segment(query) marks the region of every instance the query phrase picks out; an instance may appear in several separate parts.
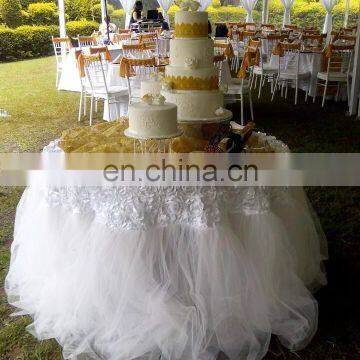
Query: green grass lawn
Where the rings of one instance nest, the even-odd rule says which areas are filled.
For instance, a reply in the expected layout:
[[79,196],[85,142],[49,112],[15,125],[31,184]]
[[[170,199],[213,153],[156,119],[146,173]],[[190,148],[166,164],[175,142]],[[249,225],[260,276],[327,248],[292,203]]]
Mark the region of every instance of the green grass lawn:
[[[360,253],[359,237],[360,231],[360,192],[358,188],[311,188],[307,190],[310,200],[318,214],[329,242],[330,261],[326,264],[330,284],[316,294],[320,308],[319,330],[312,342],[305,350],[292,353],[283,348],[274,339],[267,359],[322,359],[327,360],[360,359],[360,319],[358,286],[360,273],[359,259]],[[55,61],[53,57],[33,60],[6,64],[0,64],[0,107],[8,110],[12,117],[0,121],[0,152],[37,152],[50,141],[59,137],[64,129],[78,126],[77,115],[79,94],[55,91]],[[287,143],[294,152],[360,152],[360,123],[353,118],[345,117],[345,105],[328,102],[324,111],[318,104],[304,104],[302,92],[300,105],[294,107],[291,95],[286,102],[278,97],[272,104],[266,91],[261,101],[255,100],[255,119],[259,130],[272,134]],[[2,286],[0,292],[0,360],[20,359],[47,360],[61,359],[61,350],[55,341],[37,342],[24,328],[32,321],[27,317],[9,317],[12,310],[7,304]],[[3,284],[10,258],[9,249],[11,242],[16,205],[22,193],[22,189],[14,188],[0,188],[0,284]],[[238,118],[239,111],[238,107],[233,107],[234,115]],[[100,122],[101,110],[96,120]]]

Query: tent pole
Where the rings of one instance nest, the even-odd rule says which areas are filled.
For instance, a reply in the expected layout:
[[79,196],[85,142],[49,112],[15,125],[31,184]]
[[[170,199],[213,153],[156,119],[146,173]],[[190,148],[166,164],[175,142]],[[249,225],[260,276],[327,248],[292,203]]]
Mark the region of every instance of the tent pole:
[[262,23],[265,24],[268,22],[268,0],[263,0],[262,15]]
[[349,115],[354,115],[358,112],[358,117],[360,117],[360,103],[358,106],[360,87],[360,15],[359,13],[357,24],[357,34],[354,55],[353,74],[352,79],[349,103]]
[[107,30],[107,35],[108,45],[111,44],[110,35],[109,24],[110,26],[110,19],[108,15],[107,4],[107,0],[101,0],[104,2],[104,6],[105,14],[104,18],[106,22],[107,27],[106,32]]
[[344,25],[342,25],[346,28],[348,24],[349,11],[350,5],[350,0],[346,0],[345,10],[344,21]]
[[107,11],[106,0],[101,0],[101,17],[102,17],[101,21],[103,21],[106,17],[107,13],[106,15]]
[[[58,4],[59,22],[59,33],[61,38],[65,38],[66,36],[66,28],[65,9],[64,0],[58,0]],[[64,44],[62,42],[61,48],[61,52],[62,58],[64,58],[66,54],[66,48]]]
[[65,13],[65,9],[64,0],[58,0],[58,7],[59,19],[59,23],[60,37],[66,37],[66,30]]

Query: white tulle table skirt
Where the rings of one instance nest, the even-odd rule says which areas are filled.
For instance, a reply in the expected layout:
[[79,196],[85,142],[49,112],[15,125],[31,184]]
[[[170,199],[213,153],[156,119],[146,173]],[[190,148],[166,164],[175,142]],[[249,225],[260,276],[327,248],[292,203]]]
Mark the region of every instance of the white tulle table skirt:
[[94,359],[119,360],[142,359],[187,360],[214,360],[221,350],[231,359],[261,359],[267,352],[271,334],[276,334],[284,345],[295,350],[306,346],[317,329],[317,304],[310,291],[326,282],[321,263],[326,257],[326,242],[302,188],[145,188],[126,187],[92,188],[44,188],[29,186],[18,205],[10,267],[6,282],[6,290],[10,303],[19,309],[18,314],[30,314],[34,320],[28,329],[39,339],[55,338],[62,346],[65,359],[77,359],[84,355]]

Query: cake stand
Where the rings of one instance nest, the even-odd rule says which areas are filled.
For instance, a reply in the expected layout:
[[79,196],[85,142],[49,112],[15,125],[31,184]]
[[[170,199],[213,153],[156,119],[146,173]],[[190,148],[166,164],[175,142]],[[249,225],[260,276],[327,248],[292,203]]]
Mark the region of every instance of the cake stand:
[[224,108],[224,113],[221,115],[210,118],[210,117],[206,118],[188,119],[178,119],[179,124],[183,131],[185,136],[199,138],[203,139],[208,140],[217,132],[220,125],[224,123],[230,122],[233,116],[232,112]]
[[171,143],[173,139],[178,137],[182,135],[184,131],[180,130],[173,134],[169,134],[162,136],[161,135],[157,136],[146,136],[137,134],[128,129],[124,131],[125,136],[129,137],[134,139],[134,152],[138,152],[137,149],[137,141],[140,146],[140,153],[152,152],[156,152],[160,153],[171,152]]
[[192,118],[186,119],[187,118],[177,119],[180,124],[201,125],[208,124],[217,124],[229,121],[232,119],[233,115],[231,111],[223,108],[224,112],[222,115],[212,117],[202,118],[195,118],[197,119]]

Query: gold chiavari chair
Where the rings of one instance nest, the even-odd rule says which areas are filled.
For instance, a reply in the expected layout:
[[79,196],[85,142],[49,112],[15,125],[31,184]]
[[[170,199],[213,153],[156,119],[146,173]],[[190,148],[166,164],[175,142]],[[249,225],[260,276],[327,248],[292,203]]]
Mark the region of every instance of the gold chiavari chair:
[[63,67],[64,58],[69,52],[70,47],[71,49],[71,43],[69,38],[67,37],[63,38],[57,37],[53,37],[52,35],[52,42],[55,56],[56,60],[57,69],[56,74],[56,86],[57,88],[59,82]]

